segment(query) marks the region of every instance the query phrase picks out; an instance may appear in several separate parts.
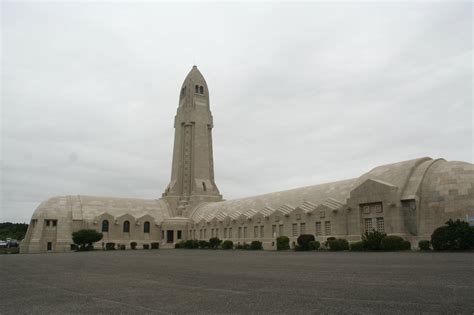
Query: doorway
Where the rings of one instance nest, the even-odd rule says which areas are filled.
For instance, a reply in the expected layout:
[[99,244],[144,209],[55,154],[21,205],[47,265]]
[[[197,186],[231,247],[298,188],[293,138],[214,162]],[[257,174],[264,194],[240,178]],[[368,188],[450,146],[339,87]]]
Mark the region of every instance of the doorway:
[[173,243],[174,241],[174,231],[172,230],[167,230],[167,243]]
[[52,242],[47,242],[47,251],[51,251],[52,249]]

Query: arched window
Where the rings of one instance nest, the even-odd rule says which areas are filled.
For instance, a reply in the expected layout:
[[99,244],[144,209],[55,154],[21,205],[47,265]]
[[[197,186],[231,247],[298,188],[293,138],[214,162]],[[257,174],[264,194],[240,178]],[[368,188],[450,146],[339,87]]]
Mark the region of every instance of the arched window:
[[199,86],[197,85],[195,85],[195,93],[198,93],[199,91]]
[[125,221],[123,224],[123,232],[125,233],[129,233],[130,231],[130,223],[129,221]]
[[200,86],[200,94],[204,94],[204,90],[203,86]]
[[144,233],[150,233],[150,222],[146,221],[144,224]]
[[101,231],[104,232],[109,232],[109,221],[107,220],[103,220],[102,223],[102,227]]
[[205,182],[202,182],[203,190],[206,191],[207,191],[207,190]]

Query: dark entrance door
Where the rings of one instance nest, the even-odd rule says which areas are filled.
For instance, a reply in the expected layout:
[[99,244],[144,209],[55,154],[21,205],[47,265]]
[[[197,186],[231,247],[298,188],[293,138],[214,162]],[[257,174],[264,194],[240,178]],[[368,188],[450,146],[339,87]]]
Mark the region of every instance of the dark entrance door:
[[48,242],[47,245],[47,250],[50,251],[52,250],[52,242]]
[[167,230],[167,243],[173,243],[174,241],[174,231],[172,230]]

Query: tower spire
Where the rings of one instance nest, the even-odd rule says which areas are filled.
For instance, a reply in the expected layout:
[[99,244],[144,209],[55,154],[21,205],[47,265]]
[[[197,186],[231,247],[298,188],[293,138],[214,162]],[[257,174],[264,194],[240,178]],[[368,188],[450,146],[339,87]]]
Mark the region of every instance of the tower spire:
[[174,125],[175,131],[171,179],[163,195],[177,216],[186,216],[189,211],[202,202],[218,201],[223,200],[214,180],[212,137],[213,120],[209,104],[209,91],[205,80],[195,64],[183,82],[180,92],[179,103]]

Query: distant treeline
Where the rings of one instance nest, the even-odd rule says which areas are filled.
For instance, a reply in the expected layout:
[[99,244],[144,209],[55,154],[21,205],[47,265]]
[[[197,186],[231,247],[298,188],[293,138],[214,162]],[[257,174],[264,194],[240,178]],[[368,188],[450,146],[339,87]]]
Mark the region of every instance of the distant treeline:
[[22,240],[27,232],[28,224],[24,223],[19,223],[3,222],[5,223],[0,223],[0,240],[5,240],[8,238],[20,240]]

